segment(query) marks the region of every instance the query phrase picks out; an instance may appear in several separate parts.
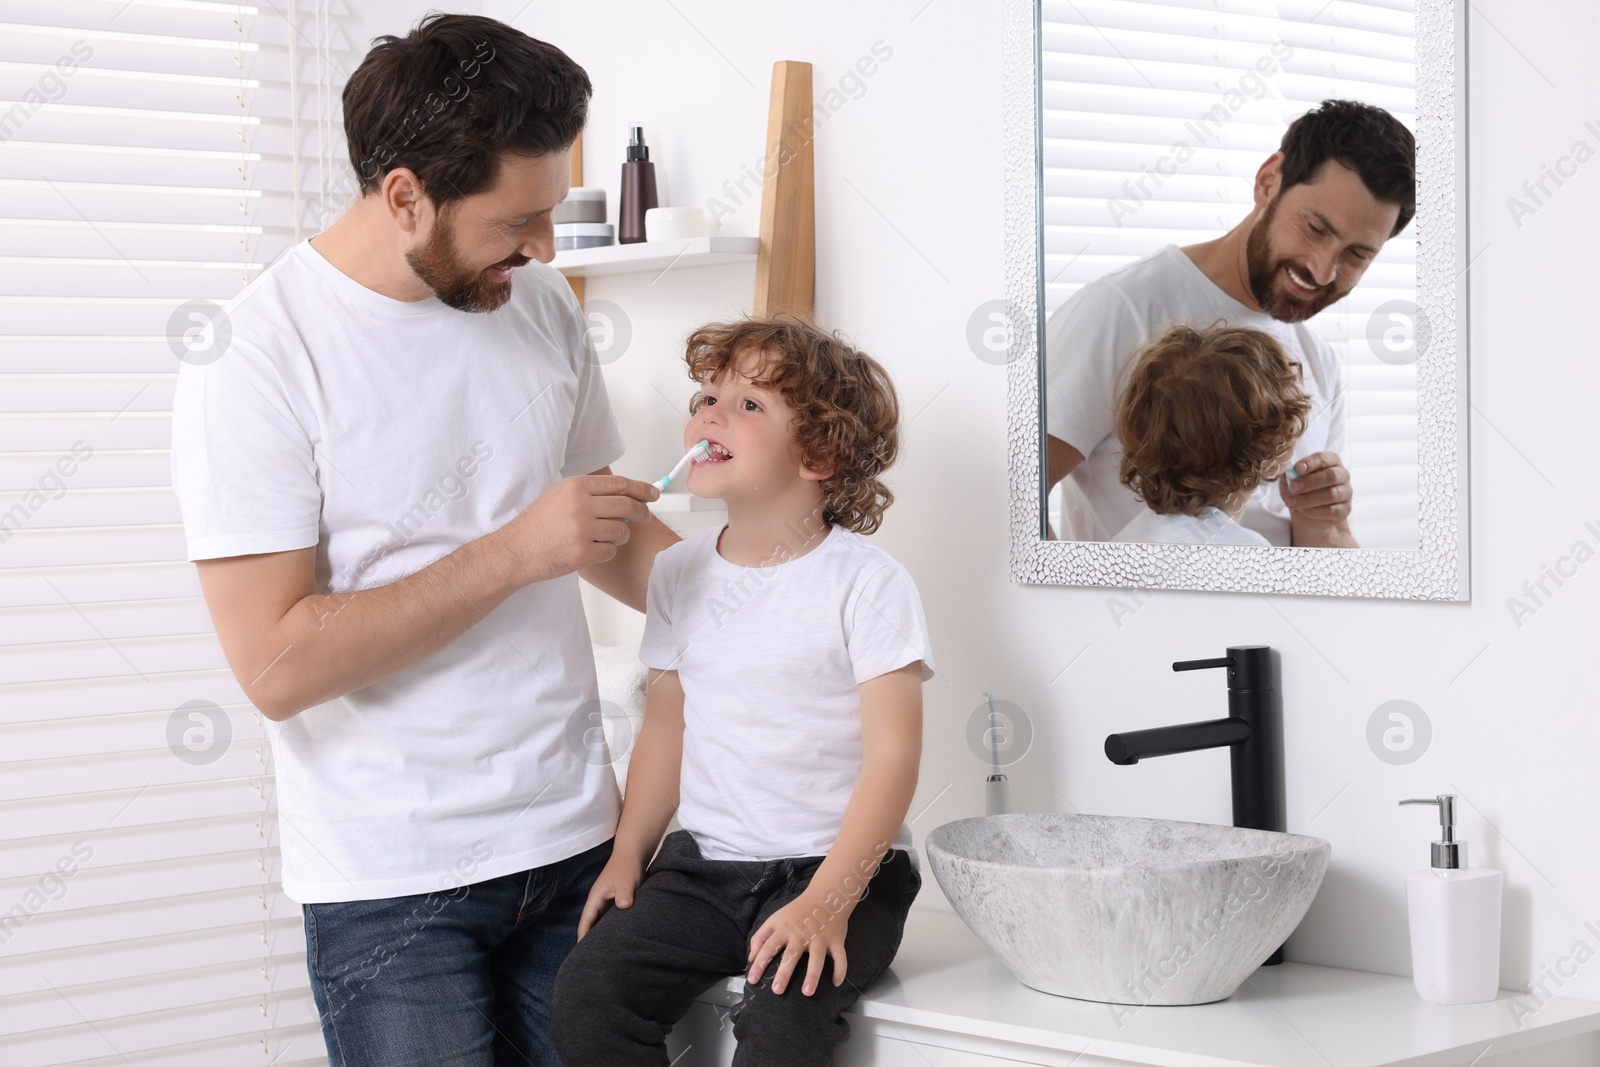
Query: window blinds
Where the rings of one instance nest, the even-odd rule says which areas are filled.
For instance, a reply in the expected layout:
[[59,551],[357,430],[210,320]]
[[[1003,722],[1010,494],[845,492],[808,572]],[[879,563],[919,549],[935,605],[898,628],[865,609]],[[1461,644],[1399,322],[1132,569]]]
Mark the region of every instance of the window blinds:
[[281,894],[270,754],[257,715],[226,668],[185,549],[169,475],[170,403],[191,301],[225,302],[295,240],[317,198],[299,194],[328,171],[330,37],[316,3],[250,5],[192,0],[0,0],[0,715],[0,1061],[9,1066],[320,1064],[327,1062],[307,985],[299,908]]
[[[1383,107],[1415,130],[1414,3],[1403,0],[1043,0],[1040,47],[1045,309],[1050,313],[1083,284],[1170,243],[1185,245],[1213,239],[1237,224],[1251,210],[1254,172],[1278,147],[1287,124],[1325,98],[1355,99]],[[1418,478],[1415,368],[1369,342],[1369,319],[1389,300],[1415,300],[1414,223],[1386,244],[1351,294],[1307,323],[1333,349],[1345,367],[1349,421],[1346,463],[1351,469],[1355,499],[1352,528],[1364,548],[1415,549],[1417,536]],[[1388,329],[1410,333],[1409,322],[1388,319]]]

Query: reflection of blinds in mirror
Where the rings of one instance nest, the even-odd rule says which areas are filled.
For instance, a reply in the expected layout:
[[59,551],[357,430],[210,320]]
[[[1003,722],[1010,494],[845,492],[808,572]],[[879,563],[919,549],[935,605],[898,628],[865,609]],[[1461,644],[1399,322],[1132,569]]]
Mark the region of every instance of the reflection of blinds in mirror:
[[[1354,99],[1383,107],[1415,130],[1414,6],[1411,0],[1191,0],[1043,0],[1041,27],[1041,115],[1044,296],[1047,315],[1085,283],[1169,244],[1189,245],[1217,238],[1251,211],[1253,178],[1292,120],[1326,98]],[[1354,532],[1364,548],[1416,548],[1418,492],[1415,368],[1383,361],[1368,340],[1369,320],[1390,299],[1415,299],[1414,222],[1386,244],[1351,294],[1307,323],[1334,350],[1346,368],[1349,454],[1355,493]],[[1408,328],[1404,321],[1384,324],[1388,330]]]
[[311,176],[305,156],[329,136],[321,123],[291,120],[291,100],[309,117],[326,96],[309,92],[334,49],[317,44],[323,0],[298,0],[299,30],[275,6],[162,0],[0,1],[0,306],[0,682],[0,1060],[10,1067],[53,1063],[312,1066],[327,1062],[307,979],[300,910],[282,894],[271,763],[258,717],[226,666],[186,553],[169,476],[170,406],[178,361],[168,333],[198,328],[175,312],[187,300],[227,301],[293,241]]

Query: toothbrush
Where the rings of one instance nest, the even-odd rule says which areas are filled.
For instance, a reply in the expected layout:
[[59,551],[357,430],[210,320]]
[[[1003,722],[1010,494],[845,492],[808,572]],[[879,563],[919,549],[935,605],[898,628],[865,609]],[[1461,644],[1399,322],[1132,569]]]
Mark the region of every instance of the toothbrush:
[[1011,812],[1009,785],[1007,777],[1001,770],[998,742],[999,720],[993,694],[987,691],[983,694],[987,698],[989,709],[989,741],[991,765],[991,772],[986,781],[986,815],[1007,814]]
[[659,489],[664,491],[689,463],[704,456],[709,450],[711,444],[704,439],[695,444],[671,470],[668,474],[656,480],[653,484]]

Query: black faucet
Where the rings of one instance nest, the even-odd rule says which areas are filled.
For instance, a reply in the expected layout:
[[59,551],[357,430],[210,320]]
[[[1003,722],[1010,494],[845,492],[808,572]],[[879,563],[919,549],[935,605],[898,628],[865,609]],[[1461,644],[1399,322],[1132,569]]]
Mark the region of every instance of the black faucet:
[[[1270,646],[1230,646],[1224,658],[1174,662],[1173,671],[1227,668],[1229,713],[1226,718],[1112,734],[1105,739],[1106,756],[1117,765],[1133,765],[1140,759],[1225,746],[1230,748],[1234,826],[1281,832],[1286,831],[1281,723]],[[1265,961],[1267,965],[1281,963],[1281,948]]]

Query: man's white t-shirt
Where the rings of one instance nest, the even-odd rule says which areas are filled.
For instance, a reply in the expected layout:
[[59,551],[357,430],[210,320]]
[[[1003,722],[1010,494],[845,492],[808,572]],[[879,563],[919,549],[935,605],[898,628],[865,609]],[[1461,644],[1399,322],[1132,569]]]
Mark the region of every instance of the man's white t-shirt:
[[[923,682],[935,673],[925,620],[915,583],[902,565],[858,534],[836,525],[806,554],[764,567],[744,568],[722,557],[715,546],[725,526],[698,534],[659,553],[650,576],[640,659],[647,667],[678,671],[685,699],[678,821],[708,859],[758,860],[825,855],[834,844],[862,766],[861,683],[920,660]],[[909,827],[903,823],[891,847],[907,850],[916,865]]]
[[1195,515],[1158,513],[1145,506],[1111,539],[1120,542],[1162,544],[1168,543],[1202,545],[1210,544],[1270,547],[1270,542],[1259,533],[1242,526],[1216,507],[1206,506]]
[[[1307,428],[1293,449],[1293,461],[1326,449],[1346,458],[1346,411],[1342,370],[1331,348],[1302,323],[1287,324],[1242,304],[1222,290],[1175,244],[1170,245],[1084,285],[1051,315],[1046,326],[1046,432],[1072,446],[1086,458],[1061,484],[1060,540],[1108,541],[1146,505],[1120,481],[1121,448],[1114,431],[1114,404],[1131,356],[1177,323],[1202,328],[1216,320],[1270,334],[1303,369],[1302,386],[1313,402]],[[1241,517],[1241,524],[1264,535],[1272,545],[1291,544],[1290,516],[1276,482],[1260,486]]]
[[[315,585],[320,593],[351,592],[391,584],[508,522],[561,478],[605,468],[624,452],[598,366],[588,357],[582,314],[562,275],[537,261],[515,272],[511,299],[491,314],[457,312],[434,298],[409,303],[382,296],[345,275],[303,241],[227,305],[232,341],[215,362],[180,368],[173,415],[173,472],[191,561],[315,547]],[[430,893],[554,862],[602,843],[613,834],[620,803],[611,767],[584,758],[583,734],[599,707],[595,668],[575,573],[522,588],[448,645],[394,676],[266,726],[275,759],[285,893],[303,904]]]

